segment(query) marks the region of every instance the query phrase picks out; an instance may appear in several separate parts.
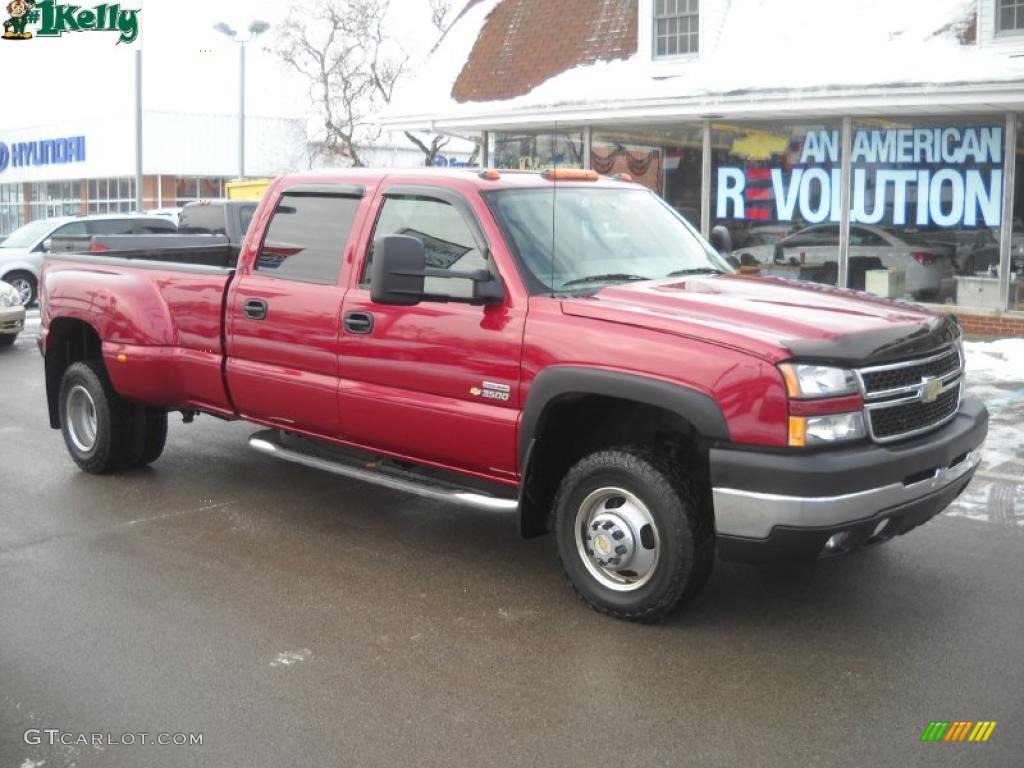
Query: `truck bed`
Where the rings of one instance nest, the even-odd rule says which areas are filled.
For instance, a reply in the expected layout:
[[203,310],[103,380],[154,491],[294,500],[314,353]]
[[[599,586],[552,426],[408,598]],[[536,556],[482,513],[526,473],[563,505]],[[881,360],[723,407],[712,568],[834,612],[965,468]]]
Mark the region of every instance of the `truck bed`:
[[72,255],[102,255],[121,259],[176,264],[201,265],[232,269],[236,266],[240,247],[231,244],[227,237],[216,235],[169,235],[121,235],[59,236],[52,238],[49,253],[62,258]]

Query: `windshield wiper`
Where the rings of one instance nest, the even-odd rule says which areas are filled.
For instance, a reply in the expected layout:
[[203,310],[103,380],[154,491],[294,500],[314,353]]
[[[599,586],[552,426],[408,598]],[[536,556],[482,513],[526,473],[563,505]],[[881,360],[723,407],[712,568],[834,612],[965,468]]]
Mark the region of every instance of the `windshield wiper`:
[[667,274],[666,277],[671,277],[706,274],[726,274],[724,271],[716,268],[704,267],[693,268],[674,271]]
[[571,280],[563,284],[562,288],[574,285],[602,282],[625,281],[637,281],[650,280],[651,278],[639,275],[624,273],[609,273],[601,274],[591,275]]

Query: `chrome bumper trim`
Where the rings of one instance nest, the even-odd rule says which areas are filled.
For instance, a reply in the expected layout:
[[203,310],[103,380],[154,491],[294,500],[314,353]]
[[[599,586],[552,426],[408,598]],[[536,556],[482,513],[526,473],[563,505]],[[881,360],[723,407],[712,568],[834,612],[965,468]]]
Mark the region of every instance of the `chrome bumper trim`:
[[869,518],[881,511],[906,504],[944,489],[976,470],[981,460],[981,447],[970,452],[966,458],[952,467],[938,468],[932,477],[907,485],[897,483],[833,497],[804,497],[770,494],[727,488],[713,488],[713,498],[716,532],[721,535],[760,539],[767,538],[775,526],[816,528],[840,525]]

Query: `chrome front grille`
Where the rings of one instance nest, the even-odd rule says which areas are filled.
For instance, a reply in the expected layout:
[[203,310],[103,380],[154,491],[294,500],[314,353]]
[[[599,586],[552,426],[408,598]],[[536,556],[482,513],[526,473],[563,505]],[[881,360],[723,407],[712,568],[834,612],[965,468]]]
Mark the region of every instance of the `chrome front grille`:
[[959,409],[963,393],[964,362],[960,344],[957,343],[927,357],[859,369],[857,373],[865,400],[865,420],[869,434],[875,442],[884,443],[912,437],[935,428],[951,420]]

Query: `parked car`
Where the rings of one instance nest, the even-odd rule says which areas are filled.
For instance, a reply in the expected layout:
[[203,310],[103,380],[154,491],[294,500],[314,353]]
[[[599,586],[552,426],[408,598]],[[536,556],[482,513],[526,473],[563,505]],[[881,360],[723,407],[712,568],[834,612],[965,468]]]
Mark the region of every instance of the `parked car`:
[[25,318],[25,309],[21,302],[21,297],[18,291],[9,284],[0,281],[0,347],[12,346],[18,334],[23,330]]
[[[906,289],[915,299],[929,300],[951,295],[955,287],[954,249],[950,246],[932,244],[920,235],[897,232],[883,227],[855,224],[850,227],[850,258],[878,259],[883,267],[905,271]],[[773,259],[775,263],[818,265],[837,261],[839,246],[839,224],[819,224],[805,228],[779,241],[774,248]]]
[[58,235],[133,234],[173,233],[177,231],[173,223],[165,218],[144,216],[137,214],[100,214],[96,215],[52,218],[31,222],[16,230],[0,244],[0,279],[14,286],[20,295],[22,304],[28,306],[36,300],[38,280],[43,259],[51,238]]
[[44,267],[40,339],[51,428],[60,429],[71,458],[86,473],[116,472],[154,462],[164,449],[170,411],[246,420],[262,426],[248,444],[267,456],[479,510],[514,512],[524,536],[553,533],[562,568],[578,595],[596,609],[626,620],[655,621],[702,591],[717,554],[738,559],[828,557],[904,534],[939,513],[968,485],[978,465],[989,418],[981,401],[964,395],[964,355],[956,317],[831,287],[740,276],[658,196],[639,185],[578,170],[528,173],[353,170],[281,177],[259,203],[236,269],[178,261],[176,252],[141,266],[112,254],[50,255]]

